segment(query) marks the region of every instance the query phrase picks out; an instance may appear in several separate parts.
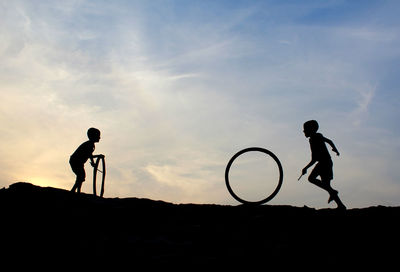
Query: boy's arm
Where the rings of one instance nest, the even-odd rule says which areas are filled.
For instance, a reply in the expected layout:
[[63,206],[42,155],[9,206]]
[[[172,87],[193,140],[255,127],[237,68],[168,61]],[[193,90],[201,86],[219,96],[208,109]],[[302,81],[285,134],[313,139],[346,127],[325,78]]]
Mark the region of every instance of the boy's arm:
[[96,157],[92,155],[89,157],[91,166],[94,167],[95,165],[94,158]]
[[332,140],[329,139],[324,137],[324,141],[329,144],[332,148],[332,151],[336,153],[338,157],[340,155],[339,151],[337,149]]
[[93,167],[95,166],[94,158],[103,157],[104,159],[104,155],[103,154],[100,154],[96,155],[92,155],[89,157],[91,162],[90,162]]
[[307,173],[307,169],[313,165],[315,164],[316,160],[312,159],[309,163],[309,164],[306,165],[302,170],[302,175],[305,175]]

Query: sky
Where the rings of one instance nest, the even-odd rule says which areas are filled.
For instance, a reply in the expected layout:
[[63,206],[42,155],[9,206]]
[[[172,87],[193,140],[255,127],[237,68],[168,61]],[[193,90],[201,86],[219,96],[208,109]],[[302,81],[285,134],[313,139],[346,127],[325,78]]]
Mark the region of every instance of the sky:
[[[0,189],[18,181],[30,182],[36,185],[70,189],[74,183],[75,177],[68,163],[69,157],[80,144],[87,140],[86,132],[91,126],[100,129],[102,138],[96,145],[96,154],[105,154],[107,169],[105,197],[135,197],[157,199],[175,203],[208,203],[234,205],[240,204],[229,195],[224,180],[225,167],[232,156],[241,149],[254,146],[269,149],[279,158],[284,170],[283,185],[277,196],[267,204],[334,208],[334,204],[327,204],[328,194],[309,183],[305,177],[297,181],[302,169],[311,159],[308,139],[304,137],[302,126],[305,121],[314,119],[319,122],[321,133],[335,143],[340,153],[339,157],[331,153],[334,165],[334,178],[332,185],[347,206],[353,208],[381,205],[400,206],[400,128],[398,120],[400,116],[400,17],[400,2],[396,1],[164,1],[84,1],[79,0],[49,1],[43,0],[19,1],[0,0]],[[246,200],[255,201],[267,197],[277,184],[277,169],[268,157],[256,152],[241,155],[231,167],[230,182],[235,192]],[[81,190],[92,193],[92,167],[86,164],[87,179]]]

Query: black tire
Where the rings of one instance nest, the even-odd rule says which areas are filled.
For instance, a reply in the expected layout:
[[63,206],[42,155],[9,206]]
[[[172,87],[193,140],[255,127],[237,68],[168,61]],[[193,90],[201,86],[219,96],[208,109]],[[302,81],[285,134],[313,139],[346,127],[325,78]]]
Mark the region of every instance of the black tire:
[[[234,198],[238,201],[244,204],[253,205],[260,205],[266,203],[274,198],[279,191],[282,185],[283,181],[283,169],[281,164],[278,158],[270,151],[266,149],[258,147],[251,147],[242,150],[236,153],[230,160],[227,165],[225,172],[225,180],[227,188],[229,192],[232,196]],[[277,186],[271,195],[270,195],[264,199],[259,201],[248,201],[241,198],[233,192],[233,191],[229,183],[229,173],[231,166],[236,158],[243,154],[247,152],[253,152],[251,151],[255,151],[264,153],[269,156],[273,158],[276,163],[277,163],[279,171],[279,178]]]

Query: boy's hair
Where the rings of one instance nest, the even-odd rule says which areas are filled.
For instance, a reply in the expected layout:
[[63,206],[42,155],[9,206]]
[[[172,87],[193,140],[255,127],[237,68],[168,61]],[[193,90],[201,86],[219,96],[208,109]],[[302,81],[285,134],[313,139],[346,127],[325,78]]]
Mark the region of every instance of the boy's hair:
[[87,132],[87,135],[89,139],[93,139],[92,138],[97,136],[100,135],[100,130],[97,129],[92,127],[93,128],[89,128]]
[[315,120],[310,120],[306,122],[305,122],[303,126],[304,129],[314,133],[318,131],[319,127],[318,122]]

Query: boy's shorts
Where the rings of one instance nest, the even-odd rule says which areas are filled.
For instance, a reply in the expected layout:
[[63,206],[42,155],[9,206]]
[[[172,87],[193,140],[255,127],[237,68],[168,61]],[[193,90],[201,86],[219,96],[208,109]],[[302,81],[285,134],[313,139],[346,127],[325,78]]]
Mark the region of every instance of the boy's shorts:
[[325,161],[319,161],[312,171],[310,175],[310,178],[315,178],[318,176],[322,177],[321,178],[321,180],[325,180],[325,181],[329,180],[329,181],[333,179],[333,164],[331,160],[327,160]]
[[84,165],[83,164],[75,163],[74,162],[70,160],[69,162],[71,166],[72,171],[76,174],[77,178],[76,180],[80,182],[84,182],[85,180],[86,174],[84,169]]

